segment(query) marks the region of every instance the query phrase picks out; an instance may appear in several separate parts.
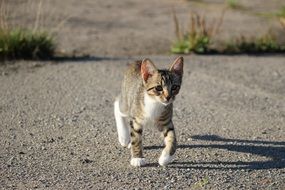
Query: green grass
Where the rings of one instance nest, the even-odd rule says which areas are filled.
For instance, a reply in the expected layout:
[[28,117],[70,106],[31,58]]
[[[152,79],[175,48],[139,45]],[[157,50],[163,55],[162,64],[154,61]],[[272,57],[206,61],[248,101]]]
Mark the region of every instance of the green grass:
[[277,41],[272,35],[268,34],[260,37],[252,38],[241,37],[232,41],[233,42],[228,43],[222,52],[227,53],[272,53],[285,52],[285,45],[280,45]]
[[[251,37],[251,38],[243,36],[229,41],[229,42],[215,42],[215,36],[219,35],[219,30],[223,22],[225,10],[224,11],[219,19],[209,24],[206,20],[204,16],[202,17],[197,14],[191,14],[190,24],[187,32],[184,33],[180,28],[179,22],[176,16],[175,12],[173,12],[176,35],[176,40],[172,45],[170,49],[172,53],[179,54],[187,54],[191,53],[202,54],[217,53],[224,54],[257,53],[285,53],[285,45],[281,40],[276,38],[269,32],[265,35],[258,37]],[[285,30],[285,18],[283,17],[285,14],[285,7],[283,7],[278,13],[280,21]]]
[[48,59],[54,56],[55,44],[53,38],[45,32],[33,32],[29,30],[21,29],[16,29],[8,30],[0,29],[0,59]]
[[209,47],[210,47],[213,36],[217,34],[221,25],[223,21],[225,10],[222,13],[220,19],[215,21],[210,24],[207,23],[205,17],[200,15],[191,13],[191,18],[189,27],[187,32],[184,33],[180,28],[179,22],[177,18],[174,9],[173,11],[174,21],[177,40],[173,43],[171,47],[171,51],[172,53],[183,54],[187,54],[193,52],[199,54],[208,53],[211,51]]
[[182,40],[178,41],[177,41],[172,45],[171,50],[172,53],[180,53],[187,54],[192,52],[197,53],[199,54],[208,52],[209,50],[208,45],[209,47],[210,41],[210,40],[209,36],[205,35],[191,34],[189,36],[185,36]]
[[210,47],[210,39],[206,36],[192,35],[194,36],[185,36],[182,41],[175,42],[171,48],[171,53],[184,54],[188,54],[192,52],[197,54],[218,53],[232,54],[247,53],[285,53],[285,44],[279,44],[277,40],[270,34],[263,35],[265,36],[247,38],[243,36],[230,41],[224,44],[219,44],[218,47]]
[[226,0],[226,3],[230,8],[235,9],[239,8],[240,6],[238,2],[238,0]]

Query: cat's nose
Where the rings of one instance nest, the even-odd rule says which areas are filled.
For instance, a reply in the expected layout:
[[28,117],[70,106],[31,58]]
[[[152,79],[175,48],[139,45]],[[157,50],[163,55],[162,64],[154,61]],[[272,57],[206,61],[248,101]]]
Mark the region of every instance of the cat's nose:
[[171,98],[171,96],[167,96],[166,99],[168,102]]

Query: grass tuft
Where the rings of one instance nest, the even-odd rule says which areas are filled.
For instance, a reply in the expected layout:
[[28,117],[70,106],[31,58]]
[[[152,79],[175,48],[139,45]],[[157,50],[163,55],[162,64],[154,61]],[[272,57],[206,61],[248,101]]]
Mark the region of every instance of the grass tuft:
[[171,48],[171,52],[174,53],[180,53],[187,54],[193,52],[197,53],[199,54],[208,52],[208,48],[210,41],[208,36],[201,36],[194,34],[196,35],[190,35],[185,37],[184,40],[180,41],[176,41]]
[[200,54],[203,53],[207,53],[211,51],[209,47],[211,43],[213,36],[217,34],[223,21],[225,10],[222,13],[221,18],[217,21],[210,25],[208,25],[204,16],[202,17],[197,14],[191,13],[191,20],[188,31],[185,33],[182,32],[180,28],[181,28],[175,12],[175,10],[173,10],[173,15],[175,27],[175,31],[177,39],[173,44],[171,48],[171,52],[174,53],[182,53],[187,54],[192,52]]
[[227,0],[225,1],[228,6],[229,7],[233,9],[236,9],[240,7],[239,2],[238,4],[238,0]]
[[40,22],[40,17],[42,9],[42,0],[38,1],[38,6],[36,14],[36,18],[34,22],[34,27],[23,28],[19,26],[15,26],[14,24],[10,22],[8,18],[11,17],[12,11],[8,9],[8,5],[5,0],[0,2],[0,60],[23,59],[49,59],[54,56],[55,48],[55,44],[54,40],[50,34],[39,29]]
[[225,50],[224,48],[223,52],[228,53],[270,53],[285,52],[285,45],[279,45],[275,37],[269,34],[259,37],[253,38],[247,38],[243,36],[242,36],[227,44]]
[[[182,31],[177,18],[174,9],[173,11],[173,15],[175,26],[176,37],[176,41],[172,44],[171,49],[172,53],[181,54],[198,53],[196,54],[219,53],[224,53],[228,54],[239,53],[285,53],[285,45],[279,36],[278,40],[273,34],[269,32],[265,35],[258,37],[246,37],[242,35],[241,37],[234,39],[229,42],[214,42],[214,37],[219,34],[220,27],[221,27],[226,9],[225,8],[221,15],[220,19],[217,20],[210,25],[206,21],[205,16],[201,17],[197,14],[191,14],[190,25],[187,32],[185,33]],[[285,14],[285,7],[283,7],[278,13],[279,20],[281,25],[285,30],[285,17],[283,17]]]
[[15,29],[9,30],[0,29],[0,59],[49,59],[54,55],[55,45],[53,38],[45,32],[33,32],[29,30],[21,29]]

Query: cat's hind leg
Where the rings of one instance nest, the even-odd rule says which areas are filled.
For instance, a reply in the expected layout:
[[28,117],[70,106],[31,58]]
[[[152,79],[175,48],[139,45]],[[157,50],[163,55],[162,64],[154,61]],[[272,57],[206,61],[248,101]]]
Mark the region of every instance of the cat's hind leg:
[[165,148],[163,150],[161,155],[159,159],[159,164],[162,166],[164,166],[168,164],[173,161],[174,157],[174,152],[175,154],[177,144],[176,137],[173,124],[171,120],[169,124],[169,125],[164,127],[163,133],[164,137]]
[[118,138],[120,143],[123,147],[127,147],[129,145],[130,141],[130,133],[129,128],[126,122],[126,119],[127,115],[124,115],[120,110],[119,104],[119,100],[117,99],[114,103],[114,112],[116,123],[117,130],[118,134]]

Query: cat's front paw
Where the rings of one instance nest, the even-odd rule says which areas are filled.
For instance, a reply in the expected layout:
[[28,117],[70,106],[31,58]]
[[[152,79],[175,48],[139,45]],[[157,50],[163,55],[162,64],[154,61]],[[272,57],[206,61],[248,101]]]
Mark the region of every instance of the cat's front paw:
[[131,163],[132,166],[139,167],[146,165],[146,163],[145,158],[132,158],[130,163]]
[[159,163],[161,166],[165,166],[171,162],[173,161],[174,157],[174,155],[172,155],[172,156],[164,152],[163,151],[159,159]]

